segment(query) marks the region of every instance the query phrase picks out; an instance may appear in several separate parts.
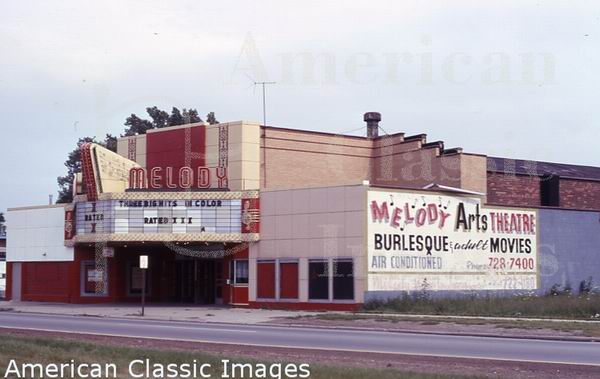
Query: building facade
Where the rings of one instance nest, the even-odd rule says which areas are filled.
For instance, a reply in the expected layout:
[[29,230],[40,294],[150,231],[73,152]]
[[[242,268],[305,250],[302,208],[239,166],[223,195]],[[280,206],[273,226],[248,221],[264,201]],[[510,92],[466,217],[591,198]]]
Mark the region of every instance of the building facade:
[[402,133],[378,135],[379,114],[366,113],[367,137],[362,137],[262,126],[254,123],[238,122],[209,125],[202,123],[152,130],[146,134],[119,138],[116,154],[95,144],[82,145],[82,172],[75,179],[73,204],[8,210],[7,295],[14,300],[51,301],[82,303],[138,301],[144,285],[139,256],[149,256],[145,287],[149,301],[309,309],[354,309],[370,299],[397,296],[405,292],[432,291],[439,294],[532,292],[542,294],[555,287],[577,286],[600,267],[594,260],[599,248],[600,168],[496,158],[462,152],[461,148],[446,148],[442,141],[428,142],[426,135],[406,136]]

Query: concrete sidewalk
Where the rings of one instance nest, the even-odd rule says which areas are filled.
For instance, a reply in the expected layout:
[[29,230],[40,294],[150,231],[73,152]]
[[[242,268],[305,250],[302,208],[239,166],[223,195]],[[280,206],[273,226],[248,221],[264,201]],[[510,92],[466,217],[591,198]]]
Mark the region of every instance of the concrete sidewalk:
[[[186,321],[251,324],[267,323],[277,318],[302,316],[317,314],[313,312],[278,310],[250,309],[219,306],[179,305],[146,305],[144,319],[175,321]],[[135,318],[139,320],[141,308],[140,304],[74,304],[56,303],[0,301],[0,310],[9,310],[17,312],[53,314],[101,317]]]

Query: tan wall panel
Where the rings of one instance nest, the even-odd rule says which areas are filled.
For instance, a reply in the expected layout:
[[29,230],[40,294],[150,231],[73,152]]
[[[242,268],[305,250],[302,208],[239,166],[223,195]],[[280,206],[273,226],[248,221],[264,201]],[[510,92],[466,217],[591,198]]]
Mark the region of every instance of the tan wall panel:
[[301,152],[269,149],[265,149],[263,153],[263,170],[261,170],[261,189],[288,188],[347,184],[360,182],[368,178],[368,171],[369,159],[362,157],[342,156],[308,152]]
[[461,154],[461,188],[482,193],[487,193],[487,158],[484,156],[477,155]]
[[372,141],[362,138],[354,138],[349,136],[321,134],[313,132],[297,130],[290,130],[274,128],[263,129],[265,138],[276,138],[297,141],[309,141],[314,142],[336,144],[344,146],[350,146],[368,148],[372,148]]
[[372,185],[394,186],[416,188],[421,188],[429,184],[434,183],[456,187],[460,187],[461,183],[460,164],[460,155],[446,156],[438,156],[438,149],[433,148],[431,149],[426,149],[394,155],[392,160],[388,157],[376,158],[373,161],[371,181]]

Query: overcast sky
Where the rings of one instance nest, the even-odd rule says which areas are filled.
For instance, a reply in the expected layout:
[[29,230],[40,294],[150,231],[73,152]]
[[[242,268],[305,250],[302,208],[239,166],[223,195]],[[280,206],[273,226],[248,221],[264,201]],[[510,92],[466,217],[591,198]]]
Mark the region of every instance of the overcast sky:
[[56,177],[66,172],[63,163],[78,137],[122,133],[124,120],[130,113],[143,114],[146,106],[197,108],[202,115],[213,110],[220,121],[262,120],[261,91],[253,88],[252,81],[277,81],[267,89],[268,125],[336,132],[364,133],[362,116],[365,111],[381,111],[385,132],[427,133],[430,141],[444,140],[447,147],[463,147],[467,152],[600,166],[599,138],[600,90],[600,3],[596,1],[451,1],[430,2],[414,1],[263,1],[245,2],[223,1],[4,1],[0,2],[0,89],[1,139],[0,212],[9,207],[48,203],[48,194],[56,194]]

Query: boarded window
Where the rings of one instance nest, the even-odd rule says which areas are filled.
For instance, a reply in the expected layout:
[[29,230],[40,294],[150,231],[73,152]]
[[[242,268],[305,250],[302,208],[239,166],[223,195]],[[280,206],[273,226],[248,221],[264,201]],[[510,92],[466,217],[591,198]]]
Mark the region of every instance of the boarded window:
[[280,265],[280,299],[298,299],[298,262],[281,262]]
[[260,262],[260,260],[257,264],[257,298],[270,299],[275,299],[275,261],[266,261]]

